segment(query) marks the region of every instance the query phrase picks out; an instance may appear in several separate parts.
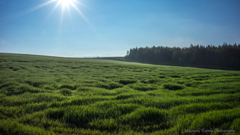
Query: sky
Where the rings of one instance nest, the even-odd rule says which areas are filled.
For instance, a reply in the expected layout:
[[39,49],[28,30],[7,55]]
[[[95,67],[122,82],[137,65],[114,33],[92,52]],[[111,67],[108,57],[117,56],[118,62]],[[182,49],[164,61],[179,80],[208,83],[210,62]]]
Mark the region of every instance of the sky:
[[54,56],[67,57],[102,57],[125,56],[127,52],[130,48],[141,47],[163,46],[174,47],[189,47],[190,44],[197,45],[221,45],[225,43],[231,44],[240,43],[240,0],[0,0],[0,52],[7,53],[13,53],[30,54]]

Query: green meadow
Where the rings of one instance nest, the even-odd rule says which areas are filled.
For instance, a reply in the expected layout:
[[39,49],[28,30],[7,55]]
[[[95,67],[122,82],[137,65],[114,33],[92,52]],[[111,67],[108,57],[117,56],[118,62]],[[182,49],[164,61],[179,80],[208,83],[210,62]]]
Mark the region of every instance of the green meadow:
[[[161,135],[172,134],[176,135],[181,134],[193,134],[185,132],[185,129],[193,130],[202,129],[210,130],[211,129],[235,130],[236,134],[240,134],[240,71],[217,70],[185,67],[153,65],[110,60],[81,58],[67,58],[44,56],[0,53],[0,134],[4,135],[21,134],[27,135],[48,134],[76,134],[83,135],[114,134],[152,134]],[[217,131],[208,133],[209,134],[223,134]]]

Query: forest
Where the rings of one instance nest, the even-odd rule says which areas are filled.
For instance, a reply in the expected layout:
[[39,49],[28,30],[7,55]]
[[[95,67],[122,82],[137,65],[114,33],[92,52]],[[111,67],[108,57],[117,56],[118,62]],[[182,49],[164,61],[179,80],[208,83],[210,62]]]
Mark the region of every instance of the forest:
[[223,45],[216,46],[212,45],[202,46],[204,45],[195,45],[191,44],[190,47],[182,47],[184,48],[176,47],[165,47],[161,46],[155,47],[156,46],[151,47],[147,47],[143,48],[143,47],[138,48],[138,47],[130,49],[130,51],[127,51],[127,55],[125,57],[126,61],[154,64],[170,65],[181,66],[188,66],[197,67],[212,68],[225,69],[236,70],[240,70],[240,44],[237,45],[236,43],[232,45],[231,44],[223,43]]

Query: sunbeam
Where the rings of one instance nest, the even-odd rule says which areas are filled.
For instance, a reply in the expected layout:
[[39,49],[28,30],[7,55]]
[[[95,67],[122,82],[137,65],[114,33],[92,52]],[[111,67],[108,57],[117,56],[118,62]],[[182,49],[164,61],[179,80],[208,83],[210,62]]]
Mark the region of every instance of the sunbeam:
[[90,27],[94,29],[93,27],[88,20],[76,5],[77,4],[81,6],[87,7],[86,6],[77,0],[50,0],[46,2],[29,9],[26,10],[18,13],[13,16],[14,18],[19,17],[32,12],[36,10],[46,6],[54,2],[56,2],[56,5],[54,7],[47,16],[46,18],[49,18],[56,9],[61,6],[62,9],[61,14],[61,20],[60,25],[62,25],[62,22],[64,18],[64,13],[66,10],[71,18],[70,5],[74,8],[83,19],[88,23]]
[[[98,33],[97,31],[86,17],[81,10],[81,7],[88,8],[87,6],[83,4],[81,0],[42,0],[45,2],[37,4],[36,6],[30,7],[30,8],[11,15],[9,15],[5,17],[0,17],[0,24],[5,24],[10,21],[14,20],[21,17],[34,12],[45,7],[52,7],[46,15],[46,17],[41,21],[45,22],[50,18],[57,9],[60,9],[59,16],[59,21],[54,22],[57,23],[58,23],[60,35],[64,33],[61,33],[61,32],[65,23],[66,22],[70,22],[72,26],[75,24],[80,24],[78,23],[73,23],[73,17],[74,13],[78,16],[74,16],[74,18],[79,18],[83,20],[84,20],[91,29],[97,33]],[[67,23],[66,24],[67,27]]]
[[48,15],[47,18],[54,12],[52,11],[56,11],[54,10],[61,4],[59,3],[58,2]]
[[47,3],[57,2],[53,9],[50,12],[47,17],[48,18],[57,8],[61,6],[62,10],[61,13],[61,17],[60,26],[61,26],[63,22],[64,16],[65,11],[67,11],[71,19],[70,4],[72,8],[73,7],[78,13],[88,24],[91,28],[95,30],[95,29],[84,15],[76,5],[77,4],[81,6],[88,7],[86,6],[82,3],[77,0],[51,0]]
[[19,12],[15,14],[10,15],[6,18],[5,19],[9,20],[7,21],[13,20],[17,18],[21,17],[25,15],[35,11],[39,9],[52,3],[56,1],[57,0],[50,0],[46,2],[36,6],[29,9],[24,10]]

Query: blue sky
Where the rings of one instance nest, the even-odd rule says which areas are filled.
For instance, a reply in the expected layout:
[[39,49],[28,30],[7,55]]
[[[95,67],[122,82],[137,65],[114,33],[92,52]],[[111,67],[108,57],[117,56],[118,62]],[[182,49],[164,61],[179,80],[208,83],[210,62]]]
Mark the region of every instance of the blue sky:
[[199,44],[204,45],[220,45],[226,42],[231,44],[240,43],[240,0],[78,0],[78,2],[72,1],[73,5],[69,4],[68,8],[61,3],[56,7],[59,0],[0,0],[0,52],[44,55],[70,57],[122,56],[125,56],[127,51],[131,48],[138,47],[164,46],[175,47],[188,47],[191,43],[195,45]]

